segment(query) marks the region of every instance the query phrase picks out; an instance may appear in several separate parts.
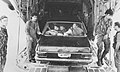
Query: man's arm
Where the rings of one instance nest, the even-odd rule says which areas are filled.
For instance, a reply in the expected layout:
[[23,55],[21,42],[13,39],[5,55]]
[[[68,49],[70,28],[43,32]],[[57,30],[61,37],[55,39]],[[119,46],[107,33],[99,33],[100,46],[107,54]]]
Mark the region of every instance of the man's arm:
[[26,22],[26,26],[25,30],[26,34],[30,36],[30,21],[28,21]]
[[36,26],[37,30],[37,34],[41,35],[39,34],[41,34],[40,29],[38,24],[38,22]]
[[26,31],[27,39],[32,40],[32,38],[30,34],[30,21],[27,21],[26,24],[25,33]]
[[108,28],[104,37],[104,39],[105,39],[109,38],[110,30],[111,32],[111,27],[108,27]]
[[102,24],[103,26],[102,22],[103,24],[104,19],[103,15],[100,19],[99,17],[99,20],[95,26],[94,32],[94,36],[95,35],[99,34],[100,31],[101,34],[101,29],[102,31],[101,26]]
[[63,34],[66,36],[70,34],[72,34],[72,30],[70,28],[68,31]]
[[94,31],[94,35],[97,35],[97,31],[100,29],[97,29],[101,27],[99,27],[100,19],[95,26]]

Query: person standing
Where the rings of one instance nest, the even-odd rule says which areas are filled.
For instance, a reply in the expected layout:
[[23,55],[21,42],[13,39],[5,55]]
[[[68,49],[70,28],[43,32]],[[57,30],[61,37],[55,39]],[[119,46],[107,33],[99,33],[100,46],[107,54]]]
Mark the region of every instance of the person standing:
[[8,36],[6,27],[8,23],[8,17],[6,16],[1,16],[0,19],[0,66],[2,69],[2,71],[4,67],[6,62],[7,48]]
[[35,62],[34,55],[35,57],[35,50],[37,43],[38,37],[37,39],[37,34],[40,35],[41,34],[38,23],[37,18],[38,20],[38,14],[37,13],[33,13],[31,16],[31,19],[30,20],[26,22],[26,31],[27,37],[27,41],[28,47],[27,45],[28,50],[29,60],[31,62]]
[[[106,54],[109,52],[110,48],[110,39],[109,35],[111,27],[112,27],[112,23],[110,22],[112,22],[110,18],[110,16],[114,15],[113,14],[113,11],[110,9],[108,9],[107,11],[106,9],[105,16],[102,16],[99,21],[97,25],[96,24],[95,33],[97,37],[97,44],[98,50],[97,55],[98,59],[97,64],[98,66],[102,66],[103,64],[103,58],[105,58]],[[103,49],[103,45],[104,47],[104,52]],[[103,50],[103,54],[102,52]]]
[[113,46],[115,54],[114,56],[115,60],[114,58],[115,62],[115,65],[117,69],[117,72],[120,72],[120,23],[119,22],[115,22],[114,29],[117,31],[115,36],[114,37],[114,41]]

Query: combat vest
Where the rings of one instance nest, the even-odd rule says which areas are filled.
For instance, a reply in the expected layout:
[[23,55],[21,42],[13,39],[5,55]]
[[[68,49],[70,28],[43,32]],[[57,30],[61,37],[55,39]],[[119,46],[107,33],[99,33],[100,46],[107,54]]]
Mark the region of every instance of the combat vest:
[[116,48],[117,40],[117,34],[120,33],[120,31],[118,31],[114,37],[114,41],[113,46],[114,50]]

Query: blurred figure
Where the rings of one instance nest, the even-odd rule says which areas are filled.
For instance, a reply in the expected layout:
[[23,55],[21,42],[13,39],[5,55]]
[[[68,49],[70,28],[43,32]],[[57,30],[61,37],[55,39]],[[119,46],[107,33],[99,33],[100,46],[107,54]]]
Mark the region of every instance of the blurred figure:
[[115,57],[114,61],[115,59],[115,65],[117,69],[117,72],[120,72],[120,23],[119,22],[115,22],[115,24],[114,28],[117,32],[115,36],[114,37],[114,41],[113,46],[115,53],[114,59]]
[[[112,17],[113,13],[111,9],[109,9],[105,12],[105,16],[102,16],[97,24],[95,29],[95,33],[97,37],[97,43],[98,51],[97,55],[98,59],[97,65],[100,66],[104,65],[103,64],[103,58],[105,58],[106,54],[109,52],[110,48],[110,39],[109,35],[111,28],[112,24],[112,20],[110,18],[111,15]],[[103,42],[104,44],[104,52],[103,49]],[[103,50],[103,54],[102,52]]]
[[89,14],[87,12],[83,12],[84,16],[84,18],[85,24],[88,24]]
[[63,33],[67,31],[66,30],[64,26],[60,26],[60,33],[65,34]]
[[54,25],[54,29],[52,29],[46,32],[46,35],[53,35],[54,36],[58,34],[59,28],[57,25]]
[[83,35],[83,31],[77,24],[73,24],[73,26],[66,32],[63,34],[66,36],[70,35],[75,36],[83,36],[84,34]]
[[60,36],[63,36],[66,31],[65,27],[61,25],[60,28],[59,33],[56,35]]
[[37,40],[37,34],[40,35],[41,34],[38,23],[37,18],[38,18],[38,14],[37,13],[33,13],[31,16],[31,19],[30,20],[26,22],[26,31],[27,37],[27,41],[28,47],[27,45],[28,49],[29,53],[28,51],[29,55],[29,61],[31,62],[35,62],[34,55],[35,57],[35,50],[37,43],[38,38]]
[[[4,65],[5,67],[6,60],[7,48],[8,36],[6,27],[8,23],[8,17],[4,16],[1,16],[0,19],[0,66],[3,71]],[[0,71],[0,72],[4,72],[2,71]]]

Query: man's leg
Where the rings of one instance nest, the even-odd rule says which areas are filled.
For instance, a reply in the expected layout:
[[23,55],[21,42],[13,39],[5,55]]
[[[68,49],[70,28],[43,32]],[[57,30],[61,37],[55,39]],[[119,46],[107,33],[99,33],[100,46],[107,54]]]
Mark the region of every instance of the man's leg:
[[7,49],[7,45],[4,45],[2,52],[3,50],[2,58],[3,56],[3,61],[2,62],[3,68],[4,68],[6,61]]
[[101,60],[103,60],[103,59],[109,51],[110,49],[110,40],[109,39],[105,39],[104,42],[104,50],[102,56],[101,55]]
[[117,72],[120,72],[120,66],[118,67],[117,68]]
[[0,48],[0,72],[3,72],[2,61],[2,52]]
[[29,61],[30,61],[32,57],[31,53],[32,45],[32,40],[27,40],[27,44],[28,54]]
[[115,59],[115,63],[117,70],[117,72],[120,72],[120,51],[119,49],[116,53]]
[[102,65],[101,57],[103,48],[103,43],[102,39],[103,41],[103,36],[98,36],[97,38],[98,42],[97,40],[98,51],[97,53],[98,61],[97,63],[99,67],[100,66]]
[[98,51],[97,55],[98,59],[98,63],[97,61],[98,66],[101,66],[102,64],[101,57],[103,48],[101,47],[103,46],[102,43],[98,45]]
[[33,61],[35,62],[35,57],[34,59],[35,55],[35,50],[37,43],[36,39],[35,41],[34,39],[32,43],[31,56]]

